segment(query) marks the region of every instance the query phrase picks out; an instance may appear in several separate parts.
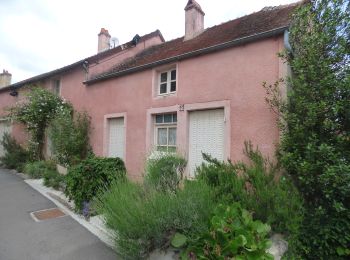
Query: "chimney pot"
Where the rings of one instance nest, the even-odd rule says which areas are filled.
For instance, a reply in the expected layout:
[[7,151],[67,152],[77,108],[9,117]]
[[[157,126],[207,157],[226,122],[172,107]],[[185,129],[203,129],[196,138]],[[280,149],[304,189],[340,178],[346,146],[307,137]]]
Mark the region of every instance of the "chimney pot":
[[106,28],[101,28],[100,33],[98,35],[98,53],[102,52],[106,50],[110,49],[110,42],[111,36]]

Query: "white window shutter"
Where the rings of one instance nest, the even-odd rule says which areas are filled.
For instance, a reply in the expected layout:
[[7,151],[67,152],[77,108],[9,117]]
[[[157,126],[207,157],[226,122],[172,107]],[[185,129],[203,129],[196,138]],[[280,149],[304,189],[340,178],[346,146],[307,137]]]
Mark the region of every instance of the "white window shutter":
[[108,145],[108,156],[111,157],[118,157],[124,159],[125,149],[125,135],[124,118],[113,118],[108,120],[108,130],[109,134]]
[[224,109],[216,109],[214,110],[210,110],[198,111],[190,112],[189,135],[189,160],[188,164],[190,177],[194,177],[195,168],[200,165],[203,161],[202,152],[206,153],[219,160],[224,160]]

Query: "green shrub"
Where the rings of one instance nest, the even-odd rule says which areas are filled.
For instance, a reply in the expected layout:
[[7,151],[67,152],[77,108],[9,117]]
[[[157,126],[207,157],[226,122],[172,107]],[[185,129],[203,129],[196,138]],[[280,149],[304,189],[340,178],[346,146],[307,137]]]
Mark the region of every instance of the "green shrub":
[[101,191],[108,188],[111,183],[117,179],[124,179],[126,175],[126,170],[123,161],[119,158],[103,158],[91,156],[74,166],[68,169],[68,173],[66,176],[66,186],[65,193],[69,199],[73,200],[77,211],[81,211],[83,208],[84,202],[89,202]]
[[305,2],[297,10],[293,17],[290,29],[290,40],[291,52],[285,52],[280,55],[284,62],[288,63],[292,72],[292,77],[288,78],[288,102],[284,102],[279,99],[278,84],[271,85],[267,87],[269,95],[267,99],[273,109],[279,113],[283,133],[281,137],[280,160],[284,168],[294,179],[297,186],[305,201],[306,211],[299,238],[300,244],[298,251],[303,259],[349,259],[350,249],[350,119],[350,33],[350,0],[314,0]]
[[44,177],[44,185],[48,187],[51,187],[57,190],[63,190],[65,187],[65,176],[60,174],[55,170],[47,170],[44,174],[43,179]]
[[156,190],[162,191],[166,191],[175,192],[178,188],[180,182],[182,178],[184,169],[185,169],[187,163],[185,159],[179,155],[171,153],[162,153],[161,155],[155,158],[148,159],[146,166],[146,171],[145,182],[150,185],[156,188]]
[[29,162],[25,164],[24,168],[24,172],[30,176],[32,178],[36,179],[43,178],[44,180],[43,184],[46,186],[51,187],[58,190],[59,189],[63,189],[65,185],[65,176],[62,175],[57,172],[55,163],[52,161],[37,161],[33,162]]
[[189,237],[207,231],[208,227],[208,220],[214,206],[211,195],[211,190],[205,183],[196,181],[190,182],[185,182],[184,188],[179,190],[175,193],[163,192],[159,192],[153,187],[145,187],[141,185],[126,181],[114,183],[109,191],[99,197],[96,204],[97,211],[105,216],[107,226],[116,232],[115,240],[117,252],[122,255],[123,259],[143,259],[147,257],[150,252],[157,248],[168,247],[171,239],[176,232],[181,232]]
[[35,179],[42,178],[44,177],[46,172],[49,171],[55,171],[55,166],[54,162],[50,161],[36,161],[32,162],[29,162],[25,164],[24,168],[24,172],[30,176],[30,177]]
[[209,231],[204,233],[197,239],[190,242],[188,247],[183,255],[182,259],[210,259],[214,260],[219,259],[253,259],[260,260],[269,259],[274,260],[273,256],[265,252],[271,245],[271,241],[266,238],[270,230],[270,226],[259,221],[254,221],[249,212],[241,208],[240,203],[235,203],[230,206],[219,205],[211,219]]
[[49,132],[50,138],[52,142],[53,152],[55,158],[61,165],[68,166],[76,164],[87,157],[89,152],[91,148],[89,144],[90,124],[90,118],[87,113],[76,113],[73,117],[70,109],[65,109],[58,113],[50,125]]
[[297,191],[286,175],[279,178],[278,168],[263,157],[257,148],[255,151],[250,143],[245,142],[245,153],[249,160],[249,164],[241,163],[232,164],[231,162],[221,162],[204,154],[204,158],[207,162],[197,168],[197,178],[203,180],[214,188],[214,193],[217,201],[229,205],[234,202],[240,202],[244,208],[252,212],[255,219],[258,219],[271,225],[274,232],[281,232],[287,235],[297,234],[303,214],[302,201]]
[[24,165],[28,159],[28,154],[24,148],[19,144],[17,142],[10,134],[6,133],[4,133],[2,141],[1,139],[1,144],[4,148],[5,154],[4,156],[0,158],[1,163],[6,167],[11,169],[15,169],[19,171],[22,171]]

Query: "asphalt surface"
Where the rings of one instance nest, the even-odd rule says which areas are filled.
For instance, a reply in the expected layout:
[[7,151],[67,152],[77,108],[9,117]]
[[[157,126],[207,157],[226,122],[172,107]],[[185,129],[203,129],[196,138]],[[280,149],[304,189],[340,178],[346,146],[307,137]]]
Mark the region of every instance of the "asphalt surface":
[[28,185],[19,177],[10,173],[6,170],[0,169],[0,260],[91,260],[102,260],[117,259],[117,255],[96,237],[69,216],[65,216],[60,218],[46,220],[41,222],[35,222],[31,217],[29,212],[56,207],[52,202],[33,189]]

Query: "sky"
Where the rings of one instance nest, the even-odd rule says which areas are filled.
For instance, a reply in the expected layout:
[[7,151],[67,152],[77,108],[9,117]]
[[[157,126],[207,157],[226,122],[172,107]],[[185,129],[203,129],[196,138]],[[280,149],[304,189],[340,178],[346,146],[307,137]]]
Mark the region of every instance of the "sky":
[[[116,37],[121,44],[130,41],[137,33],[141,36],[159,29],[163,35],[166,41],[183,36],[185,27],[184,16],[184,8],[188,0],[135,0],[131,1],[111,0],[11,0],[0,0],[0,71],[7,70],[12,74],[12,83],[20,81],[70,64],[97,53],[97,35],[102,27],[108,29],[112,37]],[[205,28],[213,26],[262,9],[266,6],[273,6],[295,2],[295,0],[197,0],[205,13]]]

